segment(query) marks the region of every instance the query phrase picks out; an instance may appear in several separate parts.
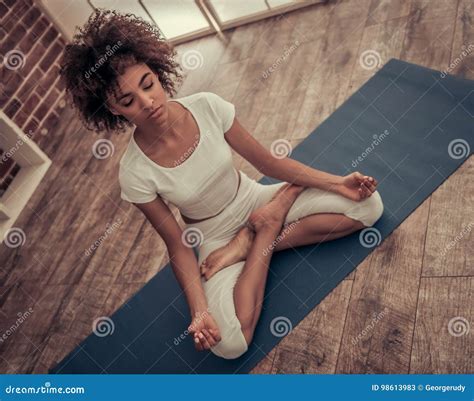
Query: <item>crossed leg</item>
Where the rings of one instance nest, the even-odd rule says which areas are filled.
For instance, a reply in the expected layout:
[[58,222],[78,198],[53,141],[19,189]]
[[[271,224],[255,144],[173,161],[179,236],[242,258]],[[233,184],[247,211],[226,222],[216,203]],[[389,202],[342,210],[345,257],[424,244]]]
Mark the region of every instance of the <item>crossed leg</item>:
[[[371,226],[382,215],[383,207],[379,194],[375,191],[370,198],[358,203],[308,188],[301,193],[296,193],[297,199],[292,205],[274,196],[276,188],[265,188],[260,200],[249,218],[249,223],[253,223],[254,229],[244,226],[228,244],[214,250],[205,256],[201,265],[203,276],[209,275],[214,278],[205,281],[205,288],[209,295],[210,304],[220,327],[225,332],[220,343],[210,349],[223,358],[236,358],[245,352],[252,339],[254,331],[260,315],[270,260],[273,251],[335,239],[347,235],[364,227]],[[212,273],[212,256],[219,255],[224,256],[221,260],[224,266]],[[274,199],[266,204],[272,194]],[[259,225],[254,223],[260,219]],[[231,266],[224,268],[226,263]]]
[[[253,210],[248,218],[248,223],[245,229],[254,234],[248,256],[245,262],[235,263],[217,274],[210,280],[204,282],[204,288],[208,302],[208,306],[219,327],[221,334],[221,341],[210,348],[214,354],[227,359],[232,359],[238,357],[246,351],[251,341],[261,310],[270,260],[273,251],[271,245],[280,231],[288,211],[304,188],[299,186],[287,184],[278,189],[269,202]],[[208,255],[204,246],[199,252]],[[212,243],[208,245],[212,250]]]
[[261,310],[270,260],[273,252],[271,245],[279,233],[290,208],[298,196],[304,188],[299,186],[291,185],[284,185],[269,203],[252,212],[249,218],[249,222],[252,228],[248,227],[243,228],[249,233],[253,228],[255,232],[245,264],[234,288],[234,302],[236,314],[240,322],[243,334],[247,343],[250,344]]
[[[319,243],[343,237],[361,229],[372,225],[382,215],[383,207],[381,199],[377,191],[370,197],[361,202],[357,202],[346,199],[339,195],[325,192],[314,188],[307,188],[298,199],[288,214],[286,221],[289,226],[283,228],[277,236],[277,243],[273,250],[278,251],[305,245]],[[207,281],[220,270],[235,263],[246,260],[254,239],[254,233],[244,226],[229,243],[213,251],[201,264],[201,273]]]

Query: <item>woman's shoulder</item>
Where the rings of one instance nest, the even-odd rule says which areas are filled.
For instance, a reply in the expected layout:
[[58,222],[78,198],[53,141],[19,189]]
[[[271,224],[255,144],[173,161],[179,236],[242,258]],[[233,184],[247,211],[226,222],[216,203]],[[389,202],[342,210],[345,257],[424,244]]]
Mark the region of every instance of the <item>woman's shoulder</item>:
[[119,164],[118,180],[121,191],[121,198],[129,202],[136,203],[146,203],[156,198],[156,186],[153,181],[153,178],[147,170],[147,166],[138,160],[134,163],[133,159],[123,158]]
[[[119,171],[124,171],[123,166],[131,163],[131,160],[135,159],[138,154],[134,150],[132,144],[132,140],[131,138],[127,146],[120,159],[119,164]],[[133,131],[132,134],[133,136]]]
[[136,151],[130,142],[128,146],[123,154],[120,159],[119,164],[118,174],[120,182],[125,182],[129,179],[136,179],[143,175],[148,166],[144,163],[140,153]]

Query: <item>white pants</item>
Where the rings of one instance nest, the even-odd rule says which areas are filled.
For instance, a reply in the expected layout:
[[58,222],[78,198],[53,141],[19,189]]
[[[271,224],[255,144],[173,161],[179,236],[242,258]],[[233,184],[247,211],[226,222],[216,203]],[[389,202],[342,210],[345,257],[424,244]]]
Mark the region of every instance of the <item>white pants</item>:
[[[219,215],[198,223],[188,224],[187,228],[192,227],[201,231],[203,240],[198,250],[199,254],[198,265],[214,250],[227,244],[244,225],[253,211],[268,202],[279,188],[286,183],[281,183],[270,185],[263,185],[250,178],[244,173],[240,171],[241,179],[239,190],[234,200]],[[242,261],[222,269],[207,281],[201,279],[207,299],[210,312],[218,324],[222,340],[210,350],[218,356],[228,359],[237,358],[247,351],[248,347],[235,311],[233,294],[234,286],[246,262]],[[321,213],[338,213],[362,222],[366,226],[372,226],[381,216],[383,212],[383,204],[379,194],[376,190],[370,197],[360,202],[356,202],[334,193],[312,188],[306,188],[298,197],[288,212],[285,222],[287,224],[312,214]]]

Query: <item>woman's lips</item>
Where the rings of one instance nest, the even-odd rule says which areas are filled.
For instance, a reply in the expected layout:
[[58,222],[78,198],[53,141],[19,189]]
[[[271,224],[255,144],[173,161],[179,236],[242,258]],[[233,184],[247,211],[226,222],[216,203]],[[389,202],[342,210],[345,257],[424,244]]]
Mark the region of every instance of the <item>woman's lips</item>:
[[163,106],[160,106],[151,113],[148,118],[155,118],[161,115],[163,110]]

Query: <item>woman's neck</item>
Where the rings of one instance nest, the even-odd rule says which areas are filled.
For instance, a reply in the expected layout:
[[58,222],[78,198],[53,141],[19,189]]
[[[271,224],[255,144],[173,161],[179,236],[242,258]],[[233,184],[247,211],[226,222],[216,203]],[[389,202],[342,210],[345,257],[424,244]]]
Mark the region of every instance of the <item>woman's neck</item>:
[[134,135],[135,139],[139,138],[140,141],[146,145],[151,145],[158,142],[165,144],[176,139],[179,135],[179,134],[176,128],[177,124],[178,116],[176,116],[176,111],[174,107],[170,107],[171,102],[167,104],[168,110],[168,115],[166,121],[160,125],[151,120],[149,124],[142,124],[135,129]]

